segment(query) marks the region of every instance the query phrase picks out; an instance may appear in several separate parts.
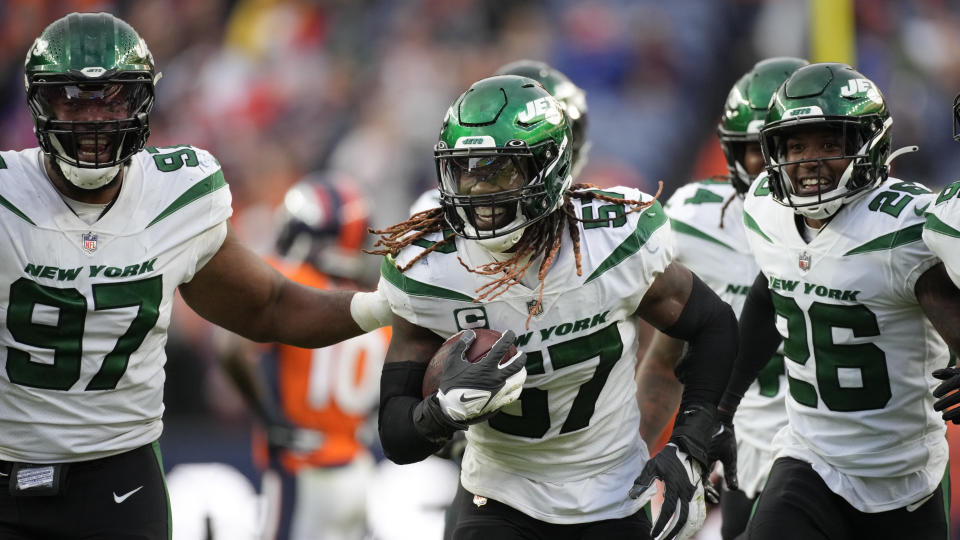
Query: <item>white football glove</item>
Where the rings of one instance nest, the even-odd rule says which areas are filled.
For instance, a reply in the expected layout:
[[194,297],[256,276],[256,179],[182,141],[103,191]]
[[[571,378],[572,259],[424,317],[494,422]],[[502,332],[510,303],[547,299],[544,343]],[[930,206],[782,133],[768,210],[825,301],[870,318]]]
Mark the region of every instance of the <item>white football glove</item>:
[[669,443],[647,462],[629,493],[630,497],[640,500],[642,504],[647,504],[656,493],[657,489],[654,480],[659,478],[664,484],[664,499],[659,513],[651,531],[651,536],[656,540],[688,540],[703,526],[706,516],[706,509],[702,479],[703,475],[702,466],[674,443]]

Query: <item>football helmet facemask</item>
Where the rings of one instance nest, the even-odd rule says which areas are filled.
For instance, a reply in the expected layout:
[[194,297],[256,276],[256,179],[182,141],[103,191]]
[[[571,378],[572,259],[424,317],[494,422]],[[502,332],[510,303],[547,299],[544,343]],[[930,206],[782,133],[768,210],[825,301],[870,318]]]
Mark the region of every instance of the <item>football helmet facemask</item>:
[[82,189],[97,189],[113,180],[123,164],[144,147],[149,134],[148,115],[154,105],[154,88],[161,75],[156,71],[151,53],[136,31],[125,22],[107,13],[72,13],[48,25],[30,48],[25,59],[25,89],[37,137],[42,151],[51,156],[68,181]]
[[434,154],[439,182],[441,206],[447,223],[460,236],[478,241],[490,251],[505,252],[518,241],[526,227],[546,217],[562,205],[564,194],[571,184],[571,132],[566,117],[556,99],[534,80],[518,76],[494,76],[475,83],[455,101],[446,114]]
[[747,143],[759,143],[760,129],[764,124],[771,98],[778,87],[788,76],[801,67],[810,64],[805,59],[791,57],[775,57],[758,62],[736,82],[728,94],[722,117],[717,129],[718,137],[727,162],[731,182],[738,193],[744,194],[757,176],[748,173],[744,164],[745,151]]
[[[836,213],[844,203],[852,201],[879,185],[887,176],[891,145],[890,129],[892,121],[881,93],[871,81],[848,65],[836,63],[811,64],[795,71],[775,93],[760,137],[772,196],[779,203],[793,208],[796,213],[815,219],[824,219]],[[786,161],[786,141],[793,132],[824,127],[837,135],[843,149],[834,157]],[[793,181],[786,172],[787,166],[815,162],[822,168],[829,160],[850,160],[835,187],[820,190],[815,194],[802,196],[797,194]]]
[[503,65],[496,71],[495,75],[516,75],[530,78],[540,82],[549,93],[556,99],[567,114],[572,133],[571,141],[572,153],[572,177],[577,178],[588,161],[588,153],[591,145],[587,138],[588,112],[585,91],[574,84],[565,74],[543,62],[526,59],[522,59]]

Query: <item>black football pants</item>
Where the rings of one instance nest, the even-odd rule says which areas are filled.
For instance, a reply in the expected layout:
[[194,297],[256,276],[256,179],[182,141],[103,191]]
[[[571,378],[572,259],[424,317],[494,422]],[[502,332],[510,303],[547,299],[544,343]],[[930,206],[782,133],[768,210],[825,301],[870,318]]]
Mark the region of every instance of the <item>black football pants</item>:
[[90,461],[71,463],[65,469],[58,495],[15,496],[10,493],[12,463],[0,461],[0,540],[170,540],[170,510],[159,450],[159,446],[156,442],[125,453]]
[[454,540],[606,540],[621,539],[642,540],[650,538],[651,521],[647,513],[648,506],[629,517],[577,524],[563,525],[552,524],[535,519],[515,509],[497,501],[488,498],[482,506],[473,505],[473,496],[460,485],[452,505],[456,519],[452,536]]
[[753,540],[844,540],[848,539],[893,540],[941,540],[949,538],[949,477],[945,476],[939,487],[918,507],[908,511],[907,507],[878,513],[859,512],[844,499],[831,491],[808,463],[790,458],[780,458],[775,461],[749,524],[747,538]]

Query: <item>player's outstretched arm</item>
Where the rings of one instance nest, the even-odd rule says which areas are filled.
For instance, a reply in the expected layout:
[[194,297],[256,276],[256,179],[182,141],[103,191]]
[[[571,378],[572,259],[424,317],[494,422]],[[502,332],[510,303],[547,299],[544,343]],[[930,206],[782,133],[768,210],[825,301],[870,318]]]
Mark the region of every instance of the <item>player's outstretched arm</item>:
[[[954,354],[960,353],[960,291],[949,278],[943,263],[939,263],[929,269],[917,279],[914,290],[922,309]],[[933,376],[943,381],[934,391],[934,397],[938,398],[934,405],[935,410],[942,411],[942,418],[960,425],[960,408],[956,407],[960,402],[960,370],[955,366],[934,371]]]
[[285,277],[241,243],[228,223],[226,237],[217,253],[199,270],[191,281],[180,286],[179,290],[187,304],[202,317],[237,334],[258,342],[278,342],[306,348],[317,348],[339,342],[364,332],[351,315],[351,302],[356,291],[327,291],[304,286]]
[[657,539],[690,538],[702,525],[706,515],[702,479],[708,464],[708,450],[711,436],[716,430],[716,406],[725,387],[737,350],[737,322],[733,310],[694,274],[678,263],[672,263],[657,278],[640,303],[637,313],[666,335],[687,342],[687,352],[679,361],[675,373],[684,386],[679,410],[670,440],[666,447],[648,461],[630,492],[631,497],[650,500],[656,490],[653,480],[660,479],[665,485],[664,500],[660,513],[650,533]]

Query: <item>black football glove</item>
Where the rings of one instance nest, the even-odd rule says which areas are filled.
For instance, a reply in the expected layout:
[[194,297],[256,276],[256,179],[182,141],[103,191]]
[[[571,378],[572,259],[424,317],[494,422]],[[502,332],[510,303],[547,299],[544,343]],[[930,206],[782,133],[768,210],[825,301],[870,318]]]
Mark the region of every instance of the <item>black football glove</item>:
[[716,423],[716,412],[712,406],[682,404],[669,443],[647,462],[629,493],[630,497],[640,499],[644,505],[656,494],[655,478],[664,482],[664,498],[658,517],[651,530],[651,537],[657,540],[684,540],[690,538],[702,527],[706,517],[704,486],[705,466],[708,454],[707,449],[713,427]]
[[466,330],[450,348],[444,360],[441,379],[438,391],[420,402],[414,409],[414,423],[420,433],[429,440],[439,442],[448,440],[456,430],[466,429],[469,425],[485,421],[502,407],[516,400],[521,393],[526,376],[525,363],[525,353],[519,351],[509,358],[504,359],[515,340],[515,334],[511,331],[506,331],[483,358],[474,363],[468,362],[464,354],[477,335],[471,330]]
[[956,424],[960,424],[960,407],[949,408],[960,404],[960,392],[955,392],[960,389],[960,367],[947,367],[949,368],[938,369],[933,372],[933,376],[939,380],[944,381],[933,390],[933,396],[939,399],[934,404],[935,411],[943,411],[942,418],[946,421],[950,421]]
[[647,462],[629,493],[631,498],[639,498],[642,504],[646,504],[655,495],[657,490],[654,480],[659,478],[664,484],[664,493],[663,502],[656,522],[651,530],[651,537],[656,540],[683,540],[689,538],[701,528],[705,520],[706,514],[703,484],[703,470],[700,464],[671,442]]
[[[722,464],[724,481],[729,490],[739,490],[737,475],[737,442],[733,424],[729,420],[721,419],[717,425],[717,429],[711,439],[708,454],[708,461],[712,464],[718,461]],[[719,491],[705,478],[705,492],[706,500],[712,504],[719,504]]]

